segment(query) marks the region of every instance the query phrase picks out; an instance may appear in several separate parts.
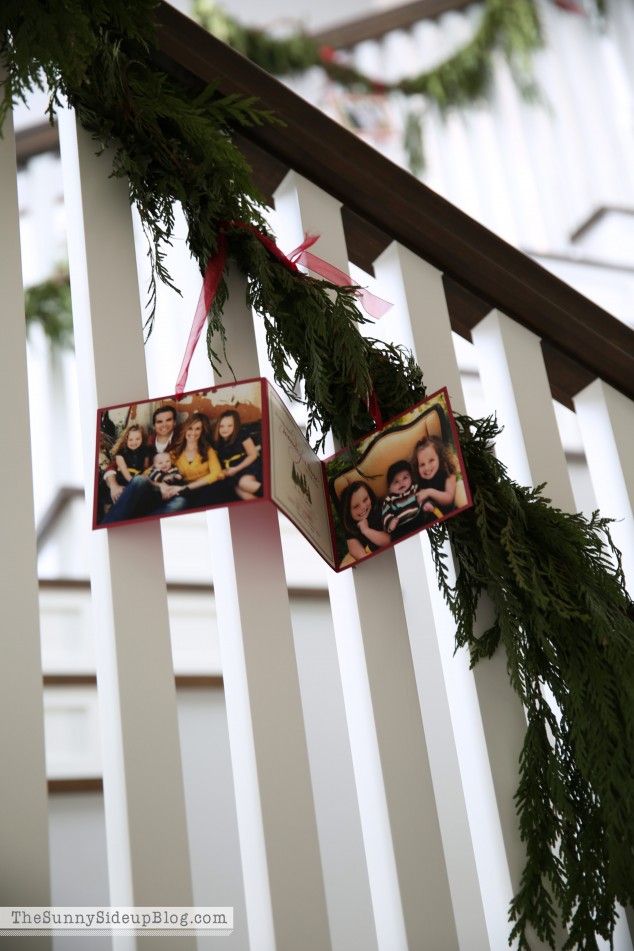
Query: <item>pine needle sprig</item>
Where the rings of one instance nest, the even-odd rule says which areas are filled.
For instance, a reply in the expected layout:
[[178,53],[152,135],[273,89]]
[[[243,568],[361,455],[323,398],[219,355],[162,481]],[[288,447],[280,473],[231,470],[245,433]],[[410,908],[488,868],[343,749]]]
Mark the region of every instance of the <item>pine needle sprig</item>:
[[27,94],[35,89],[48,90],[50,95],[49,114],[52,119],[59,97],[72,87],[79,87],[86,81],[93,58],[101,47],[103,30],[111,26],[145,51],[153,40],[155,0],[140,0],[133,4],[112,4],[105,0],[95,0],[89,5],[83,0],[3,0],[0,22],[0,55],[3,59],[6,75],[1,84],[5,91],[4,101],[0,100],[0,131],[7,113],[17,101],[26,101]]
[[[51,90],[51,112],[62,94],[76,111],[82,126],[92,134],[100,150],[111,149],[113,175],[128,179],[131,200],[136,205],[148,240],[152,267],[146,330],[151,331],[155,311],[157,279],[175,288],[165,262],[174,229],[174,208],[180,202],[188,222],[190,247],[202,270],[215,249],[219,230],[223,221],[242,220],[263,227],[262,199],[253,185],[250,168],[228,133],[237,126],[276,121],[269,110],[258,108],[255,97],[220,96],[214,86],[194,97],[154,65],[150,55],[156,44],[153,20],[155,1],[86,4],[85,0],[51,4],[34,1],[4,5],[0,19],[0,47],[7,63],[4,108],[46,81]],[[68,22],[67,10],[77,15],[77,28],[73,30]]]

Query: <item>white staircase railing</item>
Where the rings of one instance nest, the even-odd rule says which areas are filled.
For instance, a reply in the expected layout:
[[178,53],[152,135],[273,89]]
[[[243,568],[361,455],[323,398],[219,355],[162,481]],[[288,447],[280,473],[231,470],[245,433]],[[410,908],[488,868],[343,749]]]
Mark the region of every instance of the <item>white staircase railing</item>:
[[[246,912],[235,933],[239,946],[253,951],[356,950],[496,951],[507,945],[507,908],[524,862],[513,802],[525,715],[510,689],[501,654],[470,673],[465,652],[453,657],[453,627],[439,595],[425,533],[355,570],[329,578],[331,622],[319,642],[301,643],[294,628],[276,512],[260,507],[210,513],[197,558],[211,560],[220,639]],[[196,829],[188,830],[160,525],[156,522],[93,534],[89,551],[102,752],[111,905],[193,905],[198,896],[189,853]],[[60,115],[87,502],[90,520],[96,408],[148,395],[132,220],[124,182],[108,178],[108,166],[69,111]],[[5,626],[0,667],[0,758],[12,767],[1,770],[0,850],[10,875],[2,878],[3,904],[48,904],[48,844],[33,504],[28,479],[13,479],[3,515],[10,565],[0,574]],[[497,448],[515,479],[525,484],[548,483],[548,493],[563,510],[575,507],[539,337],[497,307],[472,332],[487,405],[505,427]],[[430,392],[447,385],[455,409],[466,410],[442,271],[393,238],[377,255],[373,268],[384,295],[396,304],[372,333],[413,346]],[[598,378],[574,398],[597,500],[606,514],[622,519],[614,531],[630,579],[634,570],[632,404],[628,396]],[[30,455],[13,138],[8,126],[0,143],[0,193],[3,211],[1,269],[5,298],[5,333],[0,376],[8,444]],[[282,247],[292,247],[305,230],[321,234],[320,254],[344,270],[359,254],[347,244],[340,200],[291,169],[275,187],[276,230]],[[229,357],[239,379],[268,373],[258,361],[252,314],[241,303],[241,279],[236,279],[226,317]],[[621,949],[633,947],[623,919],[618,936]],[[160,321],[151,347],[160,351]],[[208,856],[221,869],[223,856]]]

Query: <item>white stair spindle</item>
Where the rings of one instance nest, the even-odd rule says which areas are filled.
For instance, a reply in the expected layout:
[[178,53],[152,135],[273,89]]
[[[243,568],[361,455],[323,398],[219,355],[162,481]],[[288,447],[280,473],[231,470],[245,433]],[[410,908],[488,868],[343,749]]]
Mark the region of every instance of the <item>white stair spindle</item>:
[[[507,796],[511,807],[513,789],[496,790],[495,773],[488,761],[487,747],[495,746],[499,758],[502,744],[497,744],[499,709],[492,710],[489,723],[483,716],[477,684],[482,671],[470,672],[467,651],[454,652],[455,625],[439,591],[428,542],[424,533],[419,538],[405,541],[396,550],[429,749],[461,949],[502,947],[508,938],[507,910],[512,893],[498,805]],[[394,242],[375,261],[375,272],[383,296],[394,302],[394,308],[376,325],[376,333],[414,348],[428,394],[446,385],[454,412],[465,412],[464,401],[441,272]],[[504,659],[500,654],[488,662],[505,690],[508,707],[503,713],[508,724],[514,725],[515,735],[508,744],[508,760],[515,763],[524,728],[523,710],[508,686]],[[509,833],[517,835],[516,825],[509,816]]]
[[[193,904],[180,751],[160,528],[158,521],[94,532],[91,537],[90,554],[104,774],[104,790],[111,904],[122,905],[188,906]],[[75,333],[81,403],[88,513],[91,518],[96,407],[147,398],[147,384],[131,216],[126,183],[110,177],[109,154],[97,158],[93,140],[81,129],[70,111],[60,111],[59,122],[62,148]],[[150,939],[138,938],[135,944],[145,948]]]
[[[458,948],[458,942],[409,641],[394,552],[388,552],[344,574],[332,576],[329,583],[336,640],[348,720],[379,949],[425,946]],[[303,231],[321,234],[315,253],[346,272],[348,260],[338,203],[294,173],[289,173],[275,194],[277,210],[286,215],[296,214],[295,238]],[[362,715],[356,707],[356,697],[366,698]],[[436,872],[430,879],[430,863]]]
[[[473,673],[498,817],[497,822],[491,811],[490,788],[480,759],[479,781],[484,800],[480,818],[488,824],[491,843],[497,843],[500,830],[502,835],[511,890],[504,902],[508,874],[496,859],[494,875],[489,876],[486,871],[490,860],[486,844],[472,821],[472,832],[479,841],[476,850],[481,886],[485,894],[485,906],[489,911],[491,947],[495,949],[494,931],[502,926],[503,907],[519,887],[521,874],[526,860],[525,849],[520,838],[513,797],[519,781],[518,759],[526,728],[524,711],[509,683],[504,653],[500,648],[493,657],[477,664]],[[425,309],[420,318],[411,320],[415,352],[424,354],[429,341],[433,342],[433,358],[430,362],[431,371],[426,378],[431,391],[441,385],[444,375],[452,397],[452,404],[458,412],[464,411],[464,401],[456,383],[458,367],[453,347],[449,348],[450,326],[447,305],[439,306],[438,300],[442,283],[441,273],[422,260],[413,273],[411,267],[412,254],[399,248],[401,260],[408,262],[409,280],[414,281],[408,299],[415,301],[435,300],[436,306]],[[492,619],[491,604],[483,597],[478,613],[477,630],[485,631]],[[463,721],[460,728],[468,733],[476,726]],[[469,753],[464,741],[461,747],[462,764]],[[537,937],[531,934],[531,946],[543,948]],[[437,593],[432,587],[432,600],[438,601]],[[425,372],[428,367],[423,358],[419,358]],[[427,559],[427,567],[433,579],[433,569]],[[444,609],[439,604],[437,610],[442,613]]]
[[477,350],[483,388],[491,412],[495,412],[502,431],[496,440],[496,454],[506,465],[510,476],[520,484],[536,486],[545,482],[544,495],[552,500],[553,504],[565,511],[574,512],[576,508],[564,452],[560,438],[539,338],[533,333],[498,311],[492,311],[472,331],[472,338]]
[[[307,951],[327,951],[331,942],[288,595],[285,576],[277,512],[273,505],[246,504],[207,513],[232,757],[250,942],[253,949],[268,951],[301,948]],[[252,311],[245,304],[245,279],[232,272],[230,276],[230,297],[223,316],[228,337],[227,356],[238,380],[259,375]]]
[[596,380],[573,398],[595,493],[601,515],[615,519],[610,529],[613,538],[622,555],[624,573],[631,594],[634,590],[634,443],[632,437],[634,429],[634,407],[631,400],[601,380]]
[[[3,766],[0,772],[0,854],[3,860],[0,875],[0,904],[4,906],[45,906],[50,903],[48,817],[45,758],[36,543],[31,465],[31,453],[25,329],[16,174],[16,159],[12,115],[9,109],[0,141],[0,206],[2,210],[2,229],[0,233],[0,281],[3,291],[4,330],[0,358],[0,389],[7,443],[20,458],[19,477],[11,478],[2,517],[6,564],[0,574],[0,597],[3,608],[3,635],[0,641],[0,754]],[[20,938],[19,945],[25,948],[50,948],[49,938]]]

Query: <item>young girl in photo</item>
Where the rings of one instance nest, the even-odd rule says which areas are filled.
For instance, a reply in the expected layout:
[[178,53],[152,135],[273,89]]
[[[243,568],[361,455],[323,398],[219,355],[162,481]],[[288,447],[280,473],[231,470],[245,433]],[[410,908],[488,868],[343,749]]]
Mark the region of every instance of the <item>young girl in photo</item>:
[[341,501],[342,519],[346,535],[346,540],[349,554],[358,561],[369,554],[390,543],[391,538],[388,532],[383,529],[381,507],[373,490],[364,481],[357,481],[348,485],[342,494]]
[[452,451],[448,445],[436,436],[427,436],[416,444],[414,454],[414,467],[417,478],[418,488],[417,498],[425,511],[440,518],[455,508],[455,500],[457,480],[457,465]]
[[255,499],[262,486],[262,467],[259,451],[252,438],[242,426],[238,410],[225,410],[217,420],[213,436],[213,443],[222,467],[225,479],[231,484],[235,493],[240,499],[247,500]]
[[112,447],[111,454],[115,461],[117,466],[116,482],[121,486],[126,486],[134,476],[140,474],[150,466],[150,453],[147,443],[147,434],[145,428],[137,423],[132,423],[126,427]]

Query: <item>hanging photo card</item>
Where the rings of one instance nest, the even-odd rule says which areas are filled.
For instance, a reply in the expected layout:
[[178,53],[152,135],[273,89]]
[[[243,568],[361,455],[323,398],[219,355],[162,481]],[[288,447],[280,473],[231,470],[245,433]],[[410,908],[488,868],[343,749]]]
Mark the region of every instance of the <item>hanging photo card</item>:
[[329,489],[331,526],[335,556],[335,570],[341,570],[410,536],[457,514],[471,506],[472,502],[447,391],[442,389],[356,443],[356,462],[352,462],[349,450],[343,450],[325,461],[324,466]]
[[268,497],[268,428],[262,396],[263,380],[257,379],[169,397],[110,407],[98,411],[98,422],[94,516],[93,527],[98,528],[233,504],[243,504]]
[[334,561],[328,500],[324,477],[323,464],[314,452],[286,406],[272,387],[267,386],[270,430],[270,473],[271,499],[277,506],[302,533],[330,566],[334,568]]
[[94,528],[104,528],[222,506],[273,503],[286,515],[334,570],[340,571],[470,506],[471,498],[446,390],[440,391],[362,439],[356,446],[355,462],[347,448],[322,462],[310,447],[302,431],[273,387],[262,378],[164,398],[99,409],[95,473]]

